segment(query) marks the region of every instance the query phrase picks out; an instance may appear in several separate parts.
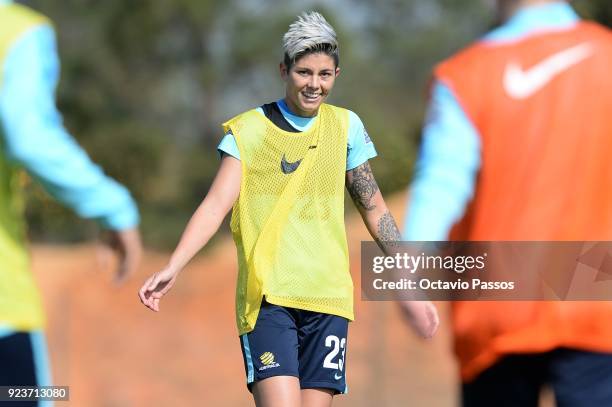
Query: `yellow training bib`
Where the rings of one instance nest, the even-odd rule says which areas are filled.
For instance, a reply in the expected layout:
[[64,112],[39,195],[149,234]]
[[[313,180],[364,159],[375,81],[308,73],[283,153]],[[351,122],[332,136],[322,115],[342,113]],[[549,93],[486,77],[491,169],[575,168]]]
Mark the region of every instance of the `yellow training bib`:
[[353,320],[353,286],[349,270],[347,245],[344,221],[344,191],[349,117],[347,110],[323,104],[312,126],[304,132],[294,133],[281,130],[262,114],[254,110],[241,114],[224,124],[224,130],[233,134],[239,149],[242,167],[242,178],[239,198],[233,208],[231,227],[238,253],[239,271],[236,298],[236,316],[239,333],[243,334],[254,329],[263,296],[269,303],[300,309],[337,315]]
[[[21,198],[20,173],[14,164],[8,161],[0,134],[0,325],[8,325],[16,330],[30,330],[43,328],[44,319],[40,297],[32,275],[29,269],[29,260],[25,241],[25,224],[23,216],[23,202]],[[41,25],[50,24],[47,18],[21,5],[9,4],[0,7],[0,91],[2,87],[4,67],[7,56],[18,39],[29,30]]]

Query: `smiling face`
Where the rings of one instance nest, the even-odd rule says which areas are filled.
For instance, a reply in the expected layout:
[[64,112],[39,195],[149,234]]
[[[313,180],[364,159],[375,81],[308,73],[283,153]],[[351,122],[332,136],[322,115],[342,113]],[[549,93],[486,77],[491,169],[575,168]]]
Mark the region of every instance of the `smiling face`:
[[309,53],[300,58],[288,69],[284,62],[280,64],[280,70],[282,79],[286,82],[286,92],[285,101],[290,110],[297,115],[305,117],[312,117],[316,115],[320,106],[326,99],[334,84],[336,78],[339,74],[339,68],[337,67],[333,57],[323,52]]

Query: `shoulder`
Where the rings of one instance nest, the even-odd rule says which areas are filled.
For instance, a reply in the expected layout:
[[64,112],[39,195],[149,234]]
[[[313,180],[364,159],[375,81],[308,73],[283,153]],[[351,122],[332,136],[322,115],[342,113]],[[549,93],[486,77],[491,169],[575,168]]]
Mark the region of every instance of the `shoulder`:
[[[349,123],[348,146],[350,150],[358,150],[362,148],[374,148],[372,140],[368,132],[367,131],[363,122],[357,113],[349,110]],[[372,158],[377,154],[373,153],[375,154],[369,156],[368,158]]]
[[4,56],[11,49],[10,45],[19,41],[22,45],[24,42],[28,44],[39,42],[40,35],[37,33],[43,28],[47,31],[51,32],[51,38],[54,39],[51,21],[43,15],[32,10],[24,6],[16,4],[13,4],[3,7],[0,16],[0,25],[3,29],[0,35],[0,40],[4,45],[4,49],[0,49],[0,58]]
[[254,108],[249,110],[248,110],[238,114],[223,122],[223,127],[231,126],[250,121],[260,118],[264,115],[261,114],[261,108]]
[[351,128],[355,124],[359,125],[363,127],[361,120],[356,113],[348,109],[329,104],[324,104],[325,108],[332,114],[336,117],[340,119],[345,123],[347,127]]
[[355,142],[356,138],[362,136],[360,135],[365,135],[365,139],[368,143],[370,141],[364,126],[363,122],[357,113],[351,110],[344,108],[328,105],[335,109],[338,115],[342,115],[344,125],[347,131],[348,135],[348,142],[349,146]]
[[609,39],[612,38],[612,30],[611,28],[595,22],[591,21],[583,21],[581,24],[587,29],[593,30],[595,32]]
[[346,110],[348,111],[349,122],[349,126],[352,128],[359,129],[363,129],[364,127],[363,121],[361,119],[356,113],[350,110]]
[[476,65],[483,55],[482,51],[485,46],[485,42],[481,41],[477,41],[464,48],[437,64],[434,69],[436,76],[447,72],[450,70],[455,70],[455,66],[461,70],[467,70]]
[[261,107],[257,107],[259,108],[254,108],[241,112],[226,120],[225,122],[230,122],[235,121],[241,119],[250,117],[257,113],[258,110],[261,111]]
[[349,137],[348,142],[350,146],[352,146],[358,143],[362,140],[365,145],[372,142],[363,122],[359,116],[355,112],[348,110],[349,118]]
[[23,28],[27,29],[32,26],[47,24],[45,25],[52,25],[51,20],[44,15],[28,7],[18,4],[11,4],[4,7],[2,19],[4,24],[8,25],[8,28],[13,30]]
[[587,21],[583,21],[578,25],[589,39],[608,49],[612,48],[612,30],[609,28],[595,22]]
[[221,125],[225,134],[232,134],[238,143],[244,140],[254,140],[259,139],[260,136],[266,133],[266,119],[260,108],[255,108],[239,114],[228,120]]
[[327,112],[338,116],[343,115],[348,115],[349,110],[341,107],[326,103],[325,103],[321,105],[321,109],[323,109]]

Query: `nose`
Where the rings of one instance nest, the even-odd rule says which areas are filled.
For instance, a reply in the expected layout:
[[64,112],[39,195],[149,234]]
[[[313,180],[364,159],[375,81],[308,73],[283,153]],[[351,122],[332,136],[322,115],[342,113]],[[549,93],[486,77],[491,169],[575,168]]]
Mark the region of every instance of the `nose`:
[[308,82],[308,87],[312,89],[319,89],[320,85],[320,80],[318,76],[316,75],[311,75]]

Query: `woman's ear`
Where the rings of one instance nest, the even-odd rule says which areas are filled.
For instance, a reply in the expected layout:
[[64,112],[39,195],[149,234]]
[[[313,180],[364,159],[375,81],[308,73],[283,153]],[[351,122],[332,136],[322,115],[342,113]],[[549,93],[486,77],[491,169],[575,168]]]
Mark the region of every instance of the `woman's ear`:
[[284,80],[286,80],[288,75],[288,69],[285,63],[281,62],[279,65],[279,69],[281,78]]

